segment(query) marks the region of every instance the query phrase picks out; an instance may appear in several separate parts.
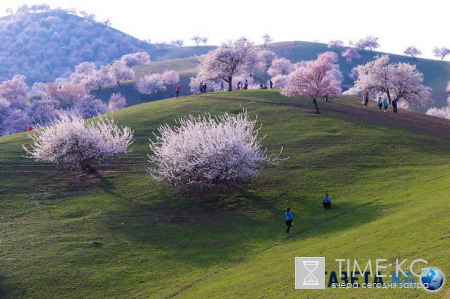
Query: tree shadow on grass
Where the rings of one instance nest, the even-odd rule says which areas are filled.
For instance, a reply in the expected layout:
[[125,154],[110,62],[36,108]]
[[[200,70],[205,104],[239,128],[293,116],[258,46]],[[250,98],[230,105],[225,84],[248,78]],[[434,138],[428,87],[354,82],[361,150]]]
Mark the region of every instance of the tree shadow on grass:
[[[146,210],[139,206],[141,217],[126,219],[122,223],[109,219],[104,219],[104,225],[112,230],[129,244],[138,244],[152,248],[161,255],[161,260],[170,260],[205,268],[222,263],[240,262],[250,257],[260,250],[265,250],[283,240],[286,236],[284,218],[284,209],[275,206],[276,202],[266,200],[254,193],[241,194],[246,200],[229,208],[218,205],[201,205],[170,208],[155,208]],[[295,226],[292,230],[293,234],[300,234],[302,238],[317,237],[351,229],[375,220],[380,217],[388,206],[377,201],[360,203],[356,202],[343,205],[333,205],[332,210],[324,210],[321,204],[312,206],[303,211],[303,216],[294,210]]]

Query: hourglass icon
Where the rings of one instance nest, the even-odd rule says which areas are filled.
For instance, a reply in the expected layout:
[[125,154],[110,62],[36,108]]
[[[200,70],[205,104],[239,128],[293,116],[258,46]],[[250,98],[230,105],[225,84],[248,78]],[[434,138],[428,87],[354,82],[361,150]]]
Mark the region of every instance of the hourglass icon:
[[319,261],[311,261],[305,260],[307,261],[302,261],[303,263],[304,268],[308,271],[309,274],[305,277],[303,281],[303,285],[309,285],[307,286],[315,285],[319,285],[319,281],[318,280],[313,274],[314,270],[318,267]]

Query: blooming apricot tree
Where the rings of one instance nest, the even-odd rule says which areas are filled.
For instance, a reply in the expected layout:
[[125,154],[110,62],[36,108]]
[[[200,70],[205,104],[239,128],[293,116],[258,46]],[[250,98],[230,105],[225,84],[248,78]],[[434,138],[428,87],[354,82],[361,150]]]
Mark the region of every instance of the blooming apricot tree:
[[50,126],[34,130],[28,135],[33,141],[28,147],[22,145],[28,156],[36,160],[64,166],[80,171],[93,170],[91,163],[95,161],[103,161],[112,159],[123,153],[129,152],[128,147],[133,143],[133,135],[130,127],[124,127],[120,128],[115,121],[104,116],[99,115],[95,120],[85,121],[82,117],[66,113],[61,113],[51,122]]
[[152,165],[148,170],[152,177],[159,181],[168,183],[178,190],[203,193],[212,192],[224,194],[231,192],[243,187],[257,177],[262,170],[264,165],[277,165],[278,156],[272,155],[267,155],[261,144],[262,139],[258,137],[258,132],[255,128],[256,120],[251,120],[245,110],[235,116],[227,114],[213,117],[209,115],[197,116],[190,116],[178,119],[175,126],[164,125],[158,128],[159,136],[155,134],[155,140],[150,140],[150,147],[152,154],[148,156]]
[[159,91],[166,91],[167,89],[164,83],[163,75],[159,74],[150,74],[152,75],[147,75],[142,77],[136,82],[135,87],[140,93],[144,94],[151,95]]
[[236,41],[224,44],[206,54],[199,57],[200,63],[198,77],[202,77],[208,80],[216,81],[216,80],[221,79],[228,83],[228,91],[232,91],[232,81],[234,76],[243,74],[244,73],[251,74],[254,68],[258,66],[258,62],[257,55],[258,51],[254,44],[245,38],[242,38]]
[[274,77],[278,75],[287,75],[293,71],[294,70],[294,66],[292,65],[291,61],[285,58],[279,58],[273,60],[270,67],[268,68],[267,73],[272,77]]
[[164,72],[162,76],[163,80],[163,82],[167,85],[175,85],[179,83],[180,82],[180,78],[178,73],[173,70],[168,70]]
[[281,92],[284,95],[290,97],[308,97],[312,99],[315,107],[316,113],[320,113],[316,98],[330,96],[341,92],[341,84],[343,80],[338,64],[336,64],[338,57],[336,53],[332,52],[324,52],[326,53],[319,54],[317,60],[308,61],[298,64],[298,68],[288,76],[286,85]]
[[431,95],[431,88],[426,86],[422,85],[423,79],[423,74],[416,69],[416,67],[407,63],[389,63],[389,55],[383,55],[372,61],[368,62],[367,64],[358,66],[358,77],[353,88],[361,93],[368,92],[374,94],[382,94],[387,97],[390,104],[394,100],[402,100],[410,104],[424,106],[428,103],[432,102]]

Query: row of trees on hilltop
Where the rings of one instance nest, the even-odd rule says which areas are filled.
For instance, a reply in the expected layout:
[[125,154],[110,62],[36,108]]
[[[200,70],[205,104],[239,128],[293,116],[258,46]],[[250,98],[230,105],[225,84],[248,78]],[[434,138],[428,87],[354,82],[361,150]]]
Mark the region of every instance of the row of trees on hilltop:
[[[236,41],[224,44],[202,56],[198,57],[199,61],[199,70],[197,76],[191,79],[191,90],[195,91],[199,82],[207,82],[212,86],[217,85],[221,82],[227,82],[229,92],[233,89],[233,81],[237,77],[249,80],[256,74],[265,72],[271,76],[275,87],[281,89],[283,94],[290,97],[300,97],[305,96],[311,98],[315,106],[316,113],[320,113],[317,103],[318,98],[341,93],[341,87],[343,76],[339,69],[337,53],[331,52],[319,54],[317,59],[312,61],[303,61],[293,64],[285,58],[279,58],[271,51],[259,49],[245,37]],[[431,88],[422,85],[424,76],[413,66],[407,63],[390,64],[388,55],[384,55],[356,69],[355,80],[355,85],[349,93],[360,96],[367,92],[371,93],[373,97],[382,96],[388,98],[390,102],[395,99],[413,105],[424,105],[431,102]],[[376,40],[369,40],[367,47],[371,49],[376,47]]]
[[[347,48],[342,40],[332,40],[327,43],[329,48],[338,50],[342,49],[346,49],[342,55],[347,58],[351,59],[346,61],[351,61],[352,58],[360,58],[357,51],[372,51],[380,47],[380,45],[378,42],[378,37],[371,36],[367,36],[355,42],[349,41]],[[450,49],[445,47],[434,47],[432,50],[432,55],[442,60],[450,54]],[[414,46],[409,46],[404,50],[403,54],[415,58],[422,55],[422,51]]]

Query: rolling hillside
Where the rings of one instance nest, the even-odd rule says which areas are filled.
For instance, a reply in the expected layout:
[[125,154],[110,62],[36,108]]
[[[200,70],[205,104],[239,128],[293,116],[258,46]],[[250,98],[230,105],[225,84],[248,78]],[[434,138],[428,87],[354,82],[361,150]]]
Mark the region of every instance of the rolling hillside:
[[[271,90],[214,93],[170,99],[137,105],[115,112],[114,116],[120,125],[130,126],[136,132],[133,152],[110,165],[97,165],[98,174],[73,173],[24,158],[21,145],[29,142],[26,133],[0,137],[0,298],[342,298],[448,298],[450,294],[448,251],[450,243],[448,194],[450,190],[448,175],[450,168],[450,122],[411,111],[400,110],[398,114],[378,112],[373,104],[364,110],[357,98],[341,97],[319,104],[322,114],[314,115],[311,100],[286,98]],[[283,149],[284,160],[279,167],[267,169],[251,188],[224,202],[207,202],[186,198],[152,181],[147,173],[148,140],[160,125],[185,115],[237,113],[244,108],[262,124],[260,136],[267,135],[263,142],[270,153]],[[430,266],[439,268],[447,277],[443,289],[432,294],[424,290],[404,289],[356,289],[294,290],[294,257],[326,257],[327,282],[332,271],[337,271],[335,259],[356,259],[362,263],[370,259],[386,259],[387,263],[404,260],[425,259]],[[284,211],[287,205],[291,207],[295,218],[291,235],[285,234]],[[334,203],[331,210],[324,210],[319,199],[326,192],[330,193]]]

